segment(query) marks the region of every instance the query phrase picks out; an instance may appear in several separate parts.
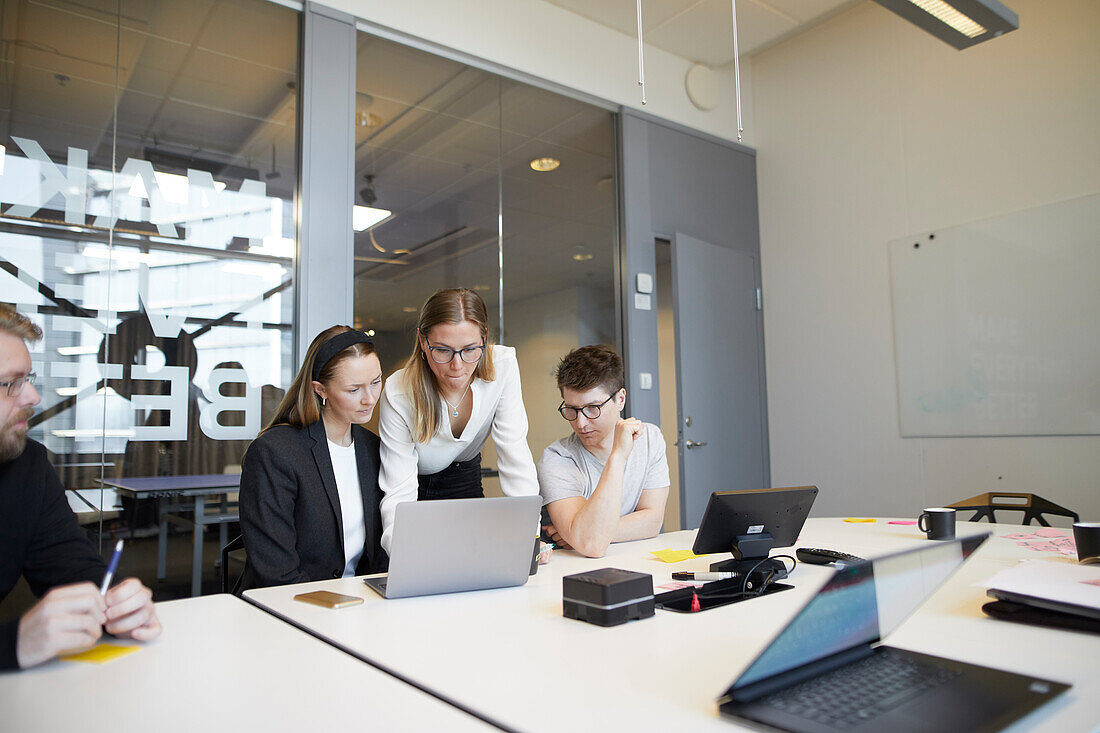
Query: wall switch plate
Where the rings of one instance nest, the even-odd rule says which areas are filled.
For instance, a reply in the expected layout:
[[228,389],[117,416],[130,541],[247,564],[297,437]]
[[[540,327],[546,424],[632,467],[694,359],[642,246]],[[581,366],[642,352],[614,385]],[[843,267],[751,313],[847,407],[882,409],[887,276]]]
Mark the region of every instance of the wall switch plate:
[[653,292],[653,282],[652,275],[645,273],[638,273],[636,277],[636,290],[638,293],[649,294]]
[[647,294],[635,293],[634,296],[634,308],[640,310],[652,310],[651,300],[651,296]]
[[639,385],[642,390],[651,390],[653,385],[652,373],[642,372],[639,375]]

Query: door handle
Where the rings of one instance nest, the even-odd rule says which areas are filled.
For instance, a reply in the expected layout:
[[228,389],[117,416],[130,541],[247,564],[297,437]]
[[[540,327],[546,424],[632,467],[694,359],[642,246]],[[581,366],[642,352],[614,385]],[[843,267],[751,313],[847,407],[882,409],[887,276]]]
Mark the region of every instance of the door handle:
[[685,441],[685,447],[688,449],[699,447],[703,447],[707,445],[707,441],[693,441],[689,439]]

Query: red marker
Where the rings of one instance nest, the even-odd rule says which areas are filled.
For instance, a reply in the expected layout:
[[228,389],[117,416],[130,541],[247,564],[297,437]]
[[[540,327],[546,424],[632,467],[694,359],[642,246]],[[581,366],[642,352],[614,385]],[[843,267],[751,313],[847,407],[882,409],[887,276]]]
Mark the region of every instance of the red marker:
[[699,599],[697,593],[693,592],[690,611],[694,613],[701,611],[701,607]]

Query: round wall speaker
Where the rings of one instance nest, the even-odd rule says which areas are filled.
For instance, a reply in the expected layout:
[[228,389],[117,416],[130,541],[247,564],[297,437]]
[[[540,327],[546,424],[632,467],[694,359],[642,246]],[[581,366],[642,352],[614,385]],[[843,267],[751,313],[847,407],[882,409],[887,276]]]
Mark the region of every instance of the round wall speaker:
[[696,63],[687,72],[685,80],[685,89],[690,100],[699,110],[710,111],[717,106],[719,99],[719,90],[716,76],[710,67]]

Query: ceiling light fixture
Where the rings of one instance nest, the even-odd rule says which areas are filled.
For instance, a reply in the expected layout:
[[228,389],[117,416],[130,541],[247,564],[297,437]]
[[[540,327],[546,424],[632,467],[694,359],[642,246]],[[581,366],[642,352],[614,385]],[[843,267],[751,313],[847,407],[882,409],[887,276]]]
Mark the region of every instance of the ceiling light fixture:
[[383,209],[367,206],[353,205],[353,229],[357,232],[365,231],[374,227],[381,223],[390,219],[393,215],[391,211]]
[[1018,15],[997,0],[875,0],[881,5],[959,50],[1018,29],[1019,23]]
[[548,172],[557,169],[560,165],[560,160],[552,157],[542,157],[534,159],[530,163],[530,167],[534,170],[540,172]]
[[572,259],[579,262],[589,261],[589,260],[593,259],[593,254],[589,253],[576,253],[572,255]]

